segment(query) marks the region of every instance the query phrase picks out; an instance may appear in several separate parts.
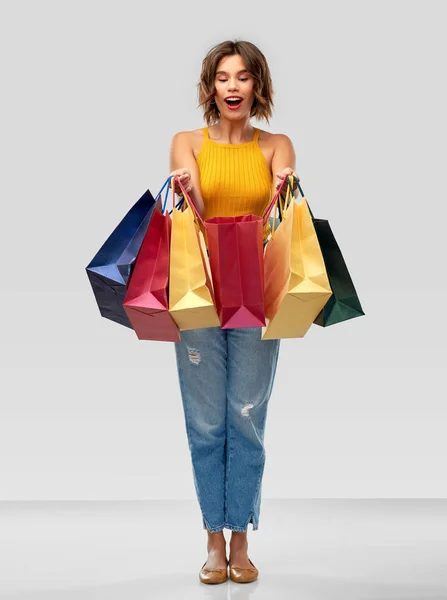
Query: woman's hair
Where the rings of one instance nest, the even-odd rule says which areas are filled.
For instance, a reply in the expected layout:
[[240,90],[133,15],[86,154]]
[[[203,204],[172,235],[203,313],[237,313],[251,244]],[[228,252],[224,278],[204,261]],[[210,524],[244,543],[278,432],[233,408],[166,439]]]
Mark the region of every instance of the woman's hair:
[[254,99],[249,116],[259,120],[264,119],[269,125],[269,119],[272,115],[273,103],[273,87],[269,68],[266,58],[256,45],[248,41],[228,40],[218,44],[210,49],[202,62],[201,76],[198,84],[199,106],[203,108],[204,118],[208,126],[212,125],[220,119],[220,113],[214,100],[215,91],[215,74],[219,63],[222,58],[236,54],[240,55],[245,66],[254,79],[253,91]]

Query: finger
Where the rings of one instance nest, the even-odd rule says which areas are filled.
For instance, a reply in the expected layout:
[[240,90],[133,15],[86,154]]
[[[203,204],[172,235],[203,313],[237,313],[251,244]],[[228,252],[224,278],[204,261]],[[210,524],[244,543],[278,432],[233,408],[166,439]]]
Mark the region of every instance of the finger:
[[287,178],[294,175],[294,171],[291,169],[286,169],[282,175],[282,177]]

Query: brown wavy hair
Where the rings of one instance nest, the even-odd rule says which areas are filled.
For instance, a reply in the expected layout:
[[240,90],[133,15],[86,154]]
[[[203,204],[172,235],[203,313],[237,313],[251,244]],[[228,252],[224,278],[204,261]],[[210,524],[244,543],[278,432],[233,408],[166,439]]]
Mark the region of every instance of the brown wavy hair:
[[266,58],[256,45],[250,42],[241,40],[227,40],[216,45],[210,49],[203,60],[200,80],[198,84],[198,107],[203,107],[204,119],[209,127],[218,121],[220,117],[220,113],[214,100],[216,90],[214,82],[217,66],[222,58],[236,54],[240,55],[246,68],[247,68],[254,80],[253,91],[255,97],[250,112],[250,117],[254,117],[259,120],[265,120],[269,125],[269,117],[272,117],[274,93],[270,71]]

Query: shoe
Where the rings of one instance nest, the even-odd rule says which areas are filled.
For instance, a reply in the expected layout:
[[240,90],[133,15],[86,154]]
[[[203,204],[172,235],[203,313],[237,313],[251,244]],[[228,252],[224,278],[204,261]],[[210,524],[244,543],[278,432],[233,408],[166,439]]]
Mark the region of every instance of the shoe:
[[226,568],[209,570],[210,569],[204,569],[206,562],[205,562],[200,571],[199,574],[200,581],[207,584],[217,584],[225,582],[228,578],[228,559]]
[[240,568],[230,565],[230,577],[232,581],[239,583],[247,583],[255,581],[258,577],[259,573],[258,569],[255,566],[250,559],[248,559],[253,568]]

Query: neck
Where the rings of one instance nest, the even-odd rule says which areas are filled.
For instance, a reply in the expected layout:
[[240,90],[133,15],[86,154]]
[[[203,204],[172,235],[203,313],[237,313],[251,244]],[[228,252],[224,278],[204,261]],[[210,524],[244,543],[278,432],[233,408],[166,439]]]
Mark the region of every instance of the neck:
[[235,144],[243,143],[252,141],[254,136],[254,128],[251,124],[249,119],[245,118],[240,120],[229,120],[222,117],[219,122],[215,125],[212,130],[214,138],[226,143]]

